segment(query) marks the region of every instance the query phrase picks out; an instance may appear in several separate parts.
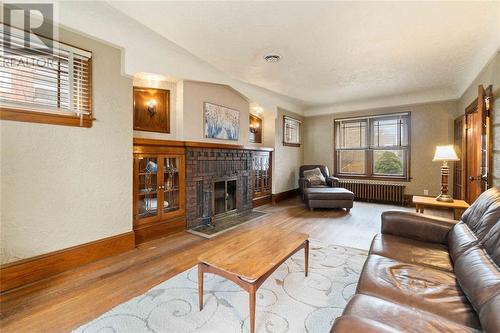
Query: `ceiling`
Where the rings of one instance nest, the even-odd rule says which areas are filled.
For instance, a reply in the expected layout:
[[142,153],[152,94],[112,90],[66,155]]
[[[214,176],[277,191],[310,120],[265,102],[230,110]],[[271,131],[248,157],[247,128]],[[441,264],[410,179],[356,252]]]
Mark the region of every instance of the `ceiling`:
[[[386,97],[416,95],[424,102],[428,99],[457,99],[500,47],[500,2],[279,2],[146,2],[126,1],[122,2],[110,2],[112,6],[234,78],[300,100],[307,109],[362,100],[379,100]],[[265,62],[262,57],[271,51],[282,55],[282,60],[275,64]]]

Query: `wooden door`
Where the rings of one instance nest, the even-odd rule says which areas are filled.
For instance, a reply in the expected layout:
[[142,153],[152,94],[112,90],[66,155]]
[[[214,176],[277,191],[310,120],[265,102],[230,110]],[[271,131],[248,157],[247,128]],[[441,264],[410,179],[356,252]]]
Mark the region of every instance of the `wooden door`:
[[453,162],[453,197],[456,199],[465,200],[465,183],[466,185],[465,176],[466,159],[465,138],[466,132],[465,119],[465,115],[462,115],[454,120],[454,146],[458,156],[460,159],[459,161]]
[[479,195],[488,188],[490,181],[491,150],[490,119],[489,113],[492,100],[492,87],[490,86],[485,90],[481,84],[478,89],[478,97],[466,110],[465,119],[466,135],[465,133],[466,144],[465,142],[466,153],[464,157],[466,161],[465,171],[466,171],[465,179],[466,183],[465,190],[465,198],[468,203],[474,202]]

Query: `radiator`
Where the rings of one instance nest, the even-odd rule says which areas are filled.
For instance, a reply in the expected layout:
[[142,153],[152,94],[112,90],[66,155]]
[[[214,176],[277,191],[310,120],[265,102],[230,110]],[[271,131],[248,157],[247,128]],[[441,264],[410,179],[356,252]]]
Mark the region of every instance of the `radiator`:
[[403,205],[405,201],[404,198],[404,192],[406,185],[402,183],[396,183],[362,180],[357,180],[339,179],[339,187],[345,188],[354,193],[356,199],[361,200],[386,202],[395,203]]

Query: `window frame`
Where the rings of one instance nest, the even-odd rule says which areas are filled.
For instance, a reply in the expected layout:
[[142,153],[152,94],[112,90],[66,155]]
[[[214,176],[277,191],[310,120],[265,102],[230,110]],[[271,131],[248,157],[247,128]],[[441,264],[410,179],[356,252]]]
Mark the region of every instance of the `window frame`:
[[[301,132],[302,128],[302,121],[293,117],[287,115],[283,115],[282,130],[282,142],[283,146],[298,147],[302,146],[301,145],[302,136]],[[293,142],[287,142],[286,139],[285,132],[286,124],[286,120],[287,118],[297,122],[298,124],[298,141],[297,143]]]
[[[411,111],[401,112],[352,117],[338,118],[334,119],[333,133],[334,137],[333,148],[333,156],[334,176],[342,178],[351,179],[382,180],[390,180],[407,182],[411,181]],[[380,146],[376,146],[372,144],[374,139],[373,124],[373,120],[393,119],[399,116],[405,116],[407,119],[407,146],[392,146],[388,147]],[[338,124],[342,121],[356,121],[359,120],[366,120],[365,138],[366,148],[352,148],[337,149],[337,138]],[[403,151],[404,156],[403,161],[403,176],[375,174],[374,170],[374,151],[385,151],[387,150]],[[353,151],[360,150],[365,152],[364,156],[365,174],[345,173],[339,172],[339,166],[338,155],[340,151]],[[400,134],[398,140],[402,139]]]
[[[91,128],[95,119],[93,113],[93,76],[92,72],[93,58],[92,51],[66,43],[41,35],[37,34],[38,37],[53,40],[56,45],[60,45],[90,53],[92,55],[88,60],[88,69],[89,107],[90,113],[79,115],[75,113],[71,114],[61,111],[45,109],[37,107],[30,108],[29,105],[19,105],[19,107],[14,105],[0,106],[0,120],[4,120],[26,122],[45,124]],[[27,31],[17,27],[9,26],[21,32],[25,32]],[[60,102],[58,99],[57,101],[58,105]],[[5,23],[0,23],[5,25]]]

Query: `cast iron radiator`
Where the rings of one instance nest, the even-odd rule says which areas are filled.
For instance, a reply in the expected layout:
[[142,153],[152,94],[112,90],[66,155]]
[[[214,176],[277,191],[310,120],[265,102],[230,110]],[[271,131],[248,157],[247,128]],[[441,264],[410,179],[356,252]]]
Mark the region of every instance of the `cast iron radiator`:
[[404,192],[406,185],[402,183],[383,182],[364,180],[356,180],[340,179],[338,186],[349,190],[354,193],[356,199],[361,200],[387,202],[394,203],[403,205],[405,203]]

